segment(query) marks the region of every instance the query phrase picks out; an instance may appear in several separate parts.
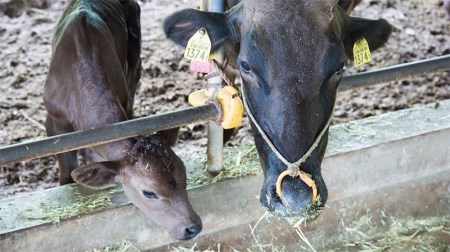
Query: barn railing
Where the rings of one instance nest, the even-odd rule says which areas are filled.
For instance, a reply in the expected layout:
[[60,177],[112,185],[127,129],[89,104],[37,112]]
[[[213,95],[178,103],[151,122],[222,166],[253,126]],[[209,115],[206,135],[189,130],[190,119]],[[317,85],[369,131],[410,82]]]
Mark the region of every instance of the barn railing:
[[78,131],[54,136],[32,141],[11,145],[6,147],[0,148],[0,165],[29,160],[80,149],[121,140],[140,135],[152,134],[158,131],[169,129],[195,123],[199,123],[207,121],[211,119],[217,115],[217,108],[212,104],[207,105],[151,116],[125,121],[105,126],[82,131]]
[[444,71],[450,69],[450,55],[446,55],[437,57],[393,66],[371,71],[356,74],[344,78],[339,85],[339,91],[347,90],[352,88],[363,87],[380,83],[395,81],[422,74],[433,72]]
[[[206,105],[198,107],[185,109],[173,112],[167,113],[135,119],[97,128],[49,137],[42,139],[20,143],[0,148],[0,165],[4,165],[12,163],[44,157],[56,154],[88,147],[120,140],[140,135],[149,134],[159,131],[196,123],[204,122],[214,118],[217,114],[217,108],[213,105]],[[339,90],[346,90],[351,88],[371,85],[383,82],[393,81],[427,73],[441,71],[450,70],[450,55],[446,55],[429,59],[413,62],[361,73],[343,78]],[[216,155],[221,157],[222,153],[209,153],[209,155]],[[222,144],[222,139],[216,139],[220,144]]]

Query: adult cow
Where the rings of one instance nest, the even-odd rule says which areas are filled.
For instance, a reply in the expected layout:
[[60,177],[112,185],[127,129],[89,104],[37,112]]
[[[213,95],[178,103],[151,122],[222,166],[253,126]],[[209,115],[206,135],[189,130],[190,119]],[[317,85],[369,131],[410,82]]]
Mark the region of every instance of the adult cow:
[[[133,103],[135,91],[139,81],[141,68],[140,55],[141,38],[140,27],[140,8],[135,0],[71,0],[57,26],[53,44],[53,53],[44,92],[44,102],[48,113],[46,125],[48,136],[92,128],[127,120],[133,117]],[[166,138],[158,134],[148,137],[137,137],[90,148],[100,161],[78,167],[76,151],[57,155],[60,171],[60,184],[66,184],[74,181],[85,186],[96,189],[105,188],[119,180],[128,198],[149,217],[168,230],[174,238],[182,240],[189,239],[197,235],[202,229],[201,220],[190,204],[186,190],[186,179],[185,168],[182,162],[170,148]]]
[[[348,13],[352,13],[350,12],[363,0],[339,0],[338,5],[344,10]],[[236,5],[243,0],[227,0],[225,1],[224,2],[224,7],[226,10],[230,9]],[[209,1],[202,1],[201,9],[204,10],[208,10],[209,8]],[[446,1],[448,0],[444,0]]]
[[[292,171],[299,169],[310,174],[315,182],[320,198],[319,205],[324,205],[328,196],[327,189],[321,174],[321,164],[327,144],[329,122],[332,115],[338,86],[344,72],[347,58],[353,58],[352,48],[357,40],[365,38],[373,51],[385,43],[392,30],[388,22],[384,20],[370,20],[348,16],[344,10],[338,6],[338,0],[245,0],[225,13],[211,13],[188,9],[177,12],[167,18],[163,25],[166,36],[181,45],[186,46],[189,39],[201,28],[206,29],[212,41],[212,50],[225,56],[223,68],[227,75],[232,78],[238,76],[242,78],[242,91],[248,103],[248,111],[253,115],[252,124],[255,134],[255,140],[265,177],[260,196],[261,203],[271,211],[283,216],[300,216],[311,201],[312,189],[296,177],[286,177],[281,184],[282,196],[276,193],[276,179],[288,168]],[[293,164],[302,159],[307,159],[296,168]]]

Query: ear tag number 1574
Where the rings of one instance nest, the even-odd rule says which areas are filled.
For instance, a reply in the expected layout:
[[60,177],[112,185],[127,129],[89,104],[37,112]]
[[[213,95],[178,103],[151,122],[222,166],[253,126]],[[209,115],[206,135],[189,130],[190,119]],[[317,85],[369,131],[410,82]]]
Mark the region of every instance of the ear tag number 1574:
[[187,45],[184,55],[185,58],[190,60],[204,62],[208,62],[211,50],[211,41],[205,28],[202,28],[196,32],[190,39]]
[[367,40],[365,38],[361,38],[355,42],[353,49],[354,58],[354,62],[356,67],[369,62],[372,60],[372,56],[370,50]]

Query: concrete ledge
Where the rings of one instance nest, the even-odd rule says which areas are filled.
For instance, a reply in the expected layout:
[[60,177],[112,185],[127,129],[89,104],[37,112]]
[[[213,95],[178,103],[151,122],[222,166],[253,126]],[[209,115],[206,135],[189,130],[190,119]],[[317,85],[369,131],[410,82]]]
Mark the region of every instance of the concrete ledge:
[[[413,218],[422,220],[430,219],[438,217],[443,220],[445,215],[447,222],[450,218],[450,201],[448,189],[450,185],[450,172],[446,171],[432,176],[406,182],[349,197],[331,200],[327,204],[327,209],[314,221],[302,225],[302,231],[314,248],[318,251],[361,251],[346,244],[345,240],[353,241],[354,237],[347,237],[359,232],[369,233],[376,229],[383,237],[393,223]],[[257,224],[259,218],[264,214],[262,210],[253,213],[251,222],[245,221],[235,226],[221,229],[220,232],[213,232],[203,235],[197,239],[187,242],[174,242],[158,248],[151,249],[150,251],[172,251],[174,247],[190,248],[194,246],[200,251],[211,249],[217,252],[220,245],[221,251],[311,251],[307,245],[299,237],[294,228],[286,222],[274,217],[264,218]],[[450,247],[449,234],[443,234],[443,243]],[[432,248],[441,252],[430,243],[428,249]],[[349,229],[359,229],[349,233]],[[398,251],[391,248],[386,251]]]
[[[263,180],[262,176],[247,176],[189,190],[189,196],[194,207],[202,217],[204,228],[200,236],[189,242],[177,243],[162,229],[143,216],[134,206],[130,205],[119,190],[96,192],[75,185],[65,186],[0,200],[0,251],[83,251],[113,245],[122,240],[129,240],[140,249],[145,250],[168,248],[171,243],[188,247],[194,243],[205,244],[219,234],[233,233],[242,229],[249,233],[248,225],[258,220],[264,212],[257,198]],[[429,204],[442,201],[442,192],[448,192],[450,168],[450,101],[444,101],[439,103],[396,112],[335,126],[331,128],[330,141],[326,159],[323,164],[323,174],[330,191],[330,205],[338,205],[344,202],[350,202],[356,197],[361,200],[377,191],[382,191],[382,195],[386,195],[395,188],[415,184],[419,185],[419,181],[429,181],[420,187],[426,189],[431,185],[438,189],[429,190],[425,192],[427,198],[437,199]],[[80,202],[95,193],[97,197],[110,198],[111,202],[106,206],[75,217],[63,219],[58,223],[38,218],[53,208]],[[334,211],[326,209],[322,214],[325,224],[327,218],[334,216]],[[420,207],[421,199],[417,195],[410,200],[418,200],[412,207]],[[403,202],[402,193],[393,193],[391,197],[397,197],[399,202]],[[367,205],[377,207],[375,203],[369,201]],[[204,169],[200,167],[188,167],[188,169]]]

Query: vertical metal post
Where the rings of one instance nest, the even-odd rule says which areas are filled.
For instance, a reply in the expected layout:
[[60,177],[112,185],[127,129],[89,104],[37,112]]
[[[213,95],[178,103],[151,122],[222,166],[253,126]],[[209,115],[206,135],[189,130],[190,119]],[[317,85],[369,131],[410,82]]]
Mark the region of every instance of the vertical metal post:
[[208,2],[208,11],[213,12],[224,12],[225,10],[225,0],[207,0]]
[[[208,160],[207,163],[207,168],[209,173],[213,175],[217,175],[222,169],[223,165],[223,128],[215,123],[210,121],[208,124],[208,130],[207,153]],[[202,8],[208,8],[207,10],[211,12],[225,12],[225,0],[202,0]],[[208,79],[208,87],[213,87],[215,83],[221,83],[222,79],[219,77]],[[213,65],[212,71],[217,70]]]

